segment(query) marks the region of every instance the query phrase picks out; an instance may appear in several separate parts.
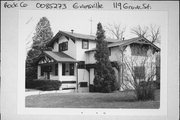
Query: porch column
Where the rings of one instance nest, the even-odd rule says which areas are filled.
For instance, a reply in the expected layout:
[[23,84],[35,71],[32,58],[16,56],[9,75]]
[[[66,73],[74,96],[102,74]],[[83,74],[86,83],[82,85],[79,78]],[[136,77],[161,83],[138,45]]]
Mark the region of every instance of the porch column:
[[41,75],[41,67],[42,66],[38,65],[37,70],[37,79],[39,79]]
[[76,92],[78,92],[78,82],[79,84],[78,78],[79,80],[78,75],[78,70],[77,63],[75,63],[74,66],[74,71],[76,78]]
[[63,81],[61,80],[62,76],[62,63],[58,63],[58,74],[59,78],[58,76],[59,80],[59,81]]

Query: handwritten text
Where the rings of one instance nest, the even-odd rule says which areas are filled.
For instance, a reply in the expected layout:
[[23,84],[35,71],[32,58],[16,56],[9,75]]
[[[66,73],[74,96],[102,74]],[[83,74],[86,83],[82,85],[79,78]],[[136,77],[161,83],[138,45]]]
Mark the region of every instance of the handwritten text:
[[5,2],[4,4],[4,8],[12,8],[23,7],[27,7],[29,5],[23,2],[18,3],[14,2],[13,3]]
[[149,5],[151,4],[144,3],[139,5],[138,3],[138,5],[136,4],[123,3],[123,4],[120,2],[113,2],[113,7],[116,8],[120,9],[120,10],[124,9],[129,10],[134,10],[147,9],[151,9],[153,8]]

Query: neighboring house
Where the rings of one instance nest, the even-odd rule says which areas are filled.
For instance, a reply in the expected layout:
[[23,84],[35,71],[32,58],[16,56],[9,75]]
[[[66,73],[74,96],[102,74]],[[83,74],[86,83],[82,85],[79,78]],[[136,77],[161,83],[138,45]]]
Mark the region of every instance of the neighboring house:
[[[93,83],[96,65],[95,64],[94,54],[96,49],[96,43],[95,36],[89,35],[78,34],[71,31],[72,32],[59,31],[47,45],[47,46],[52,48],[52,51],[45,51],[39,56],[38,63],[38,79],[42,79],[59,80],[63,83],[60,89],[75,89],[79,91],[80,92],[88,92],[89,90],[89,86]],[[131,39],[122,41],[120,41],[112,39],[106,39],[104,40],[108,42],[108,46],[111,54],[110,55],[110,59],[114,68],[115,71],[118,84],[122,84],[122,69],[118,68],[117,67],[115,63],[120,62],[122,59],[122,55],[120,51],[121,48],[123,48],[123,57],[126,56],[141,56],[141,59],[143,56],[147,56],[147,53],[151,53],[154,57],[156,53],[160,51],[160,49],[159,48],[150,42],[146,39],[141,37]],[[146,53],[142,52],[141,50],[137,52],[132,51],[132,49],[136,48],[138,45],[145,46],[149,48],[145,51]],[[141,69],[138,65],[136,69]],[[153,59],[153,62],[156,62],[156,59]],[[145,68],[141,68],[144,70],[145,72]]]

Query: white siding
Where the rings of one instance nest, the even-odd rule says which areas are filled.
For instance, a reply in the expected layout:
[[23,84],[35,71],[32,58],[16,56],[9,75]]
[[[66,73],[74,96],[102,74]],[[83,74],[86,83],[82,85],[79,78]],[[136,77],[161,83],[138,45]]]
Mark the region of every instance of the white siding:
[[57,45],[64,42],[68,42],[68,50],[64,51],[61,51],[72,57],[75,59],[76,59],[76,46],[74,42],[69,38],[69,40],[65,37],[63,36],[59,38],[58,42],[55,42],[53,46],[53,50],[52,51],[58,52],[59,50],[59,45]]
[[109,57],[110,60],[113,61],[117,61],[121,59],[121,53],[118,47],[109,48],[111,49],[111,55]]
[[76,38],[75,43],[69,38],[69,40],[65,37],[63,36],[59,38],[58,42],[55,42],[53,46],[53,50],[52,51],[58,52],[59,48],[58,49],[59,45],[57,45],[63,42],[67,42],[68,40],[68,49],[67,51],[63,51],[63,52],[77,60],[81,61],[85,61],[86,59],[86,55],[85,51],[92,49],[96,47],[96,42],[91,40],[89,40],[89,48],[87,49],[82,49],[82,39],[77,39]]
[[[81,92],[89,92],[89,73],[86,69],[78,69],[78,91]],[[79,85],[80,82],[87,82],[88,87],[87,85],[87,87],[80,87],[80,83]]]
[[94,57],[95,51],[90,52],[86,53],[86,58],[87,56],[86,60],[86,64],[91,64],[96,62],[96,61]]
[[[115,48],[111,48],[111,55],[109,57],[110,61],[121,61],[122,57],[120,56],[122,56],[120,51],[119,48],[120,47],[113,47]],[[93,52],[88,52],[86,56],[87,56],[86,63],[87,64],[91,63],[95,63],[96,61],[94,57],[95,51],[91,51]],[[127,46],[124,52],[124,57],[128,59],[130,58],[135,59],[137,56],[132,56],[131,54],[131,50],[130,46]],[[138,57],[139,62],[138,62],[136,63],[140,63],[141,60],[145,58],[144,56],[138,56]],[[152,61],[155,62],[155,55],[152,55],[153,57]],[[150,48],[148,51],[149,54],[152,54],[152,52]]]
[[37,72],[37,78],[40,79],[42,78],[41,73],[41,69],[40,65],[38,65],[37,70],[38,74]]
[[59,40],[58,42],[54,42],[52,51],[57,52],[58,52],[59,48],[58,49]]
[[92,49],[96,47],[96,42],[94,41],[89,41],[89,49],[82,49],[82,40],[80,39],[78,40],[76,40],[76,48],[77,54],[76,55],[76,59],[80,61],[86,61],[87,59],[85,51]]
[[91,68],[90,71],[90,84],[93,84],[94,78],[95,77],[94,72],[94,68]]

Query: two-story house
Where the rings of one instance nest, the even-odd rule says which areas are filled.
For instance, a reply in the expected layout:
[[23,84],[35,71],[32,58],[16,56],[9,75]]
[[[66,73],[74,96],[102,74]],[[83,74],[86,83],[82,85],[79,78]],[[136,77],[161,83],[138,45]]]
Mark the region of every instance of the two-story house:
[[[96,43],[95,36],[90,35],[86,35],[75,33],[74,34],[73,29],[71,32],[59,31],[47,45],[47,46],[52,48],[52,51],[45,51],[39,56],[38,65],[38,79],[42,79],[59,80],[63,83],[60,89],[76,89],[77,91],[84,92],[88,92],[89,90],[89,86],[93,83],[96,66],[95,63],[94,55],[96,48]],[[160,49],[156,46],[144,38],[138,37],[139,38],[135,38],[127,40],[120,41],[112,39],[106,39],[104,40],[108,42],[108,46],[111,54],[110,55],[110,59],[114,68],[115,71],[118,84],[122,84],[122,67],[121,70],[116,68],[118,67],[113,64],[113,63],[122,61],[122,55],[127,57],[127,56],[131,57],[132,56],[141,56],[141,58],[147,55],[148,52],[155,56],[155,53],[160,51]],[[142,47],[147,47],[146,51],[140,49],[136,52],[133,51],[133,49],[140,45]],[[138,69],[141,69],[140,65],[139,65],[135,67]],[[154,58],[153,57],[153,62],[156,62]],[[141,68],[144,70],[145,72],[145,68]],[[120,50],[123,49],[123,53],[122,50]]]

